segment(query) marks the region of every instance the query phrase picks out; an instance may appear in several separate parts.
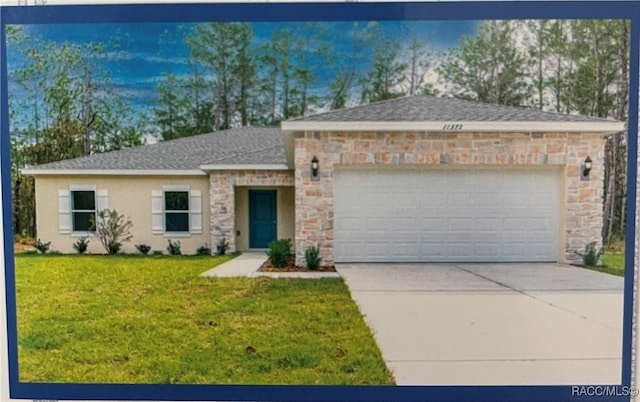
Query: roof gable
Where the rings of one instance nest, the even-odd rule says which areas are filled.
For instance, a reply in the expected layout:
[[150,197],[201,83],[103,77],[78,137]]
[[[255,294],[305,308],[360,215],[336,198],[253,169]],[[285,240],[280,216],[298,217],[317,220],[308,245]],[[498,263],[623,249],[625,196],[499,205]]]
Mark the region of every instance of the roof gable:
[[432,121],[490,121],[494,122],[535,121],[580,122],[611,121],[589,117],[548,112],[528,108],[516,107],[462,100],[450,98],[441,98],[429,96],[407,96],[389,100],[332,111],[290,120],[291,121],[330,121],[334,122],[351,121],[377,121],[398,122],[419,121],[423,122]]
[[589,117],[548,112],[533,109],[491,104],[448,98],[440,98],[428,96],[409,96],[398,98],[289,120],[282,123],[283,131],[390,131],[395,130],[410,131],[451,131],[484,132],[545,131],[615,133],[624,130],[624,123],[610,120]]

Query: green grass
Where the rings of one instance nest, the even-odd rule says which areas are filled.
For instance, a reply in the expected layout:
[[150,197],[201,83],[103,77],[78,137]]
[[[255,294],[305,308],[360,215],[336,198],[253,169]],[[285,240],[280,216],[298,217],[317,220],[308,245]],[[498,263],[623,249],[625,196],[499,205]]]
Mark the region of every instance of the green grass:
[[199,274],[229,258],[223,257],[47,256],[35,255],[17,255],[16,262],[19,356],[19,375],[22,382],[227,384],[393,384],[393,378],[384,365],[380,352],[341,279],[203,278]]
[[592,270],[609,274],[623,277],[625,268],[624,265],[624,253],[604,252],[601,257],[602,265],[596,266],[585,266],[585,268]]
[[619,276],[624,276],[625,263],[624,254],[618,253],[605,252],[602,256],[602,266],[593,268],[596,270],[607,273]]

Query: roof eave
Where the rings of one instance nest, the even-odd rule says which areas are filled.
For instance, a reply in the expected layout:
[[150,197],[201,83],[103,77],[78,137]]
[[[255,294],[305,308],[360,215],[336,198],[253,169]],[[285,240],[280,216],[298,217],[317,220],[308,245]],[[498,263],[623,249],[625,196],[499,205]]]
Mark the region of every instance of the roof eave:
[[291,170],[286,164],[206,164],[204,165],[200,165],[200,169],[204,171],[211,171],[244,170]]
[[571,132],[611,134],[626,130],[625,122],[611,121],[573,121],[569,122],[547,121],[432,121],[428,122],[420,121],[318,121],[284,121],[282,125],[282,131],[339,131],[343,132],[366,131],[427,131],[450,132]]
[[40,176],[69,175],[98,176],[203,176],[208,173],[198,169],[186,170],[156,169],[152,170],[140,169],[50,169],[28,168],[24,168],[20,171],[25,175]]

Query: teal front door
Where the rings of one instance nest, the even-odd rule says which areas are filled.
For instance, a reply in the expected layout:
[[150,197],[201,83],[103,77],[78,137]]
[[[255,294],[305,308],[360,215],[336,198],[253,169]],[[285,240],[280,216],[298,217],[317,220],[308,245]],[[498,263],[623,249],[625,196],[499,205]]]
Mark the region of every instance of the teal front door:
[[276,194],[276,190],[249,190],[249,248],[267,248],[269,243],[277,238],[277,217]]

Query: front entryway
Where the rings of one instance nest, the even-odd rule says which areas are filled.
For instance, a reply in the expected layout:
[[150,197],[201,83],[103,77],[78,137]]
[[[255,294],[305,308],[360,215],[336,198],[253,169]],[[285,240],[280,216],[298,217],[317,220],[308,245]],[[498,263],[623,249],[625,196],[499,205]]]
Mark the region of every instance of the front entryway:
[[277,190],[249,190],[249,248],[266,248],[270,242],[276,239],[277,235]]

